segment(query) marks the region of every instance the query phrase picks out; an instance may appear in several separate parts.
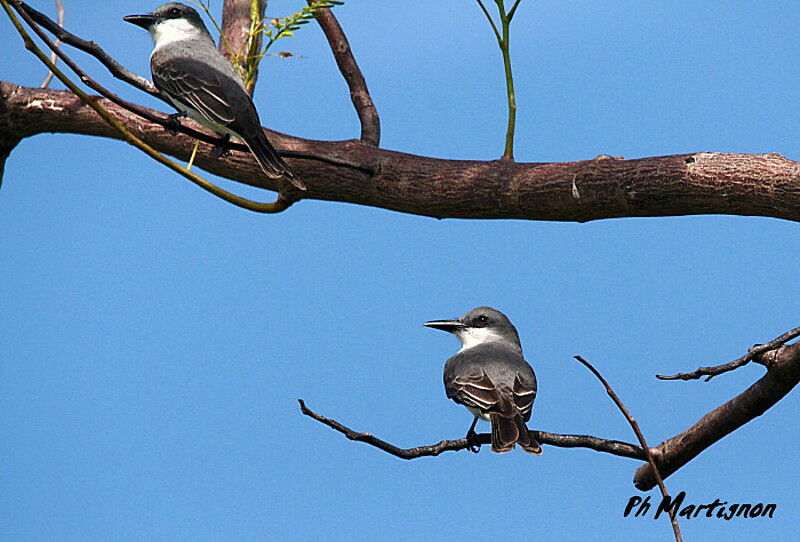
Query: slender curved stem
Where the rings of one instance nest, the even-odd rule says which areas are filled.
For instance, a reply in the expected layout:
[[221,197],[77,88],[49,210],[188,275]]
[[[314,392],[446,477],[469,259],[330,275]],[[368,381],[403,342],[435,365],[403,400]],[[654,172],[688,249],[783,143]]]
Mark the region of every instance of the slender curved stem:
[[[327,40],[335,61],[340,72],[349,88],[351,100],[358,116],[361,128],[360,140],[366,144],[378,147],[380,143],[381,128],[379,114],[370,94],[364,77],[357,63],[344,31],[332,11],[326,8],[317,10],[315,17]],[[316,3],[311,0],[307,0],[307,4],[311,6]]]
[[498,29],[496,25],[489,12],[481,0],[477,0],[477,2],[490,24],[493,31],[498,42],[498,43],[502,43],[502,38]]
[[[55,4],[56,8],[58,25],[63,29],[64,23],[64,15],[65,13],[62,0],[55,0]],[[55,75],[49,70],[39,88],[47,88]],[[53,52],[50,57],[51,61],[55,64],[57,63],[58,56],[56,52]],[[61,41],[56,39],[56,48],[60,45]]]
[[510,53],[510,24],[513,14],[506,14],[504,9],[503,0],[496,0],[499,8],[502,30],[502,39],[500,44],[503,60],[507,91],[508,113],[508,120],[504,153],[502,157],[504,159],[514,161],[513,152],[517,108],[515,96],[513,76]]
[[500,18],[500,30],[482,0],[476,1],[489,22],[502,54],[507,93],[508,120],[505,141],[504,152],[501,159],[510,161],[514,160],[513,151],[516,122],[516,113],[517,107],[516,103],[510,53],[510,24],[521,0],[516,1],[509,12],[505,11],[504,0],[495,0]]

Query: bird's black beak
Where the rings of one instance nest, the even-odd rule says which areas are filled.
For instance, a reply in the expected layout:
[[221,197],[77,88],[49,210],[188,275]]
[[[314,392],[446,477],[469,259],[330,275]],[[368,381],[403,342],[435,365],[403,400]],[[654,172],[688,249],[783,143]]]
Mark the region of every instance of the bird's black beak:
[[157,18],[151,14],[146,14],[142,15],[130,15],[123,18],[124,21],[128,22],[141,27],[147,29],[155,22]]
[[451,320],[437,320],[425,322],[423,325],[432,328],[453,333],[465,327],[463,323],[458,319],[453,319]]

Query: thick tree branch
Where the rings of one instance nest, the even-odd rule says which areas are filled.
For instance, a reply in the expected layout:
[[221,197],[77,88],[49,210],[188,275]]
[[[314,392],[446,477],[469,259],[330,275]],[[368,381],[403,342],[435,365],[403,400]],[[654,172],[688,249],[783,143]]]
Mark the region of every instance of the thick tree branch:
[[[380,119],[376,108],[369,93],[365,79],[353,55],[351,48],[343,30],[332,12],[328,9],[322,9],[317,12],[316,18],[326,37],[338,67],[348,86],[352,102],[356,110],[361,126],[361,132],[360,139],[363,143],[377,147],[380,142]],[[313,4],[315,0],[306,0],[309,5]]]
[[[438,444],[408,448],[400,448],[380,439],[369,433],[356,432],[335,420],[321,415],[307,408],[304,401],[300,398],[299,403],[302,413],[345,435],[348,439],[369,444],[395,456],[407,460],[430,456],[436,456],[446,451],[455,451],[469,448],[470,444],[466,438],[451,440],[442,440]],[[559,447],[572,448],[580,447],[610,454],[642,460],[646,459],[642,449],[632,444],[619,441],[602,439],[597,437],[582,435],[569,435],[557,434],[540,431],[531,431],[540,443]],[[476,434],[475,441],[479,444],[490,444],[491,435],[487,433]]]
[[[760,355],[757,361],[767,367],[767,373],[742,393],[708,413],[692,426],[682,433],[663,442],[651,450],[663,477],[669,476],[710,446],[732,432],[765,412],[780,400],[800,382],[800,342],[789,345],[785,345]],[[645,465],[637,470],[634,476],[634,483],[637,488],[644,491],[651,489],[655,483],[652,467]]]
[[691,380],[700,378],[706,376],[705,381],[709,381],[715,376],[737,369],[758,358],[763,353],[774,349],[799,336],[800,336],[800,326],[785,333],[773,340],[766,343],[757,345],[749,349],[748,353],[733,361],[716,366],[706,367],[700,367],[692,373],[681,373],[669,376],[661,375],[656,375],[656,377],[662,380]]
[[[250,36],[252,0],[225,0],[223,4],[221,29],[222,33],[219,44],[219,49],[230,61],[238,53],[244,52]],[[257,9],[259,17],[263,17],[266,7],[266,0],[257,0]]]
[[[248,56],[260,50],[261,35],[257,33],[251,33],[251,25],[254,18],[259,20],[263,19],[267,4],[267,0],[225,0],[223,4],[221,32],[218,48],[229,60],[237,62],[243,74],[248,72]],[[248,91],[252,94],[257,78],[257,69],[247,85]]]
[[5,169],[5,165],[7,160],[11,153],[19,142],[19,140],[15,140],[11,139],[5,140],[0,137],[0,187],[3,181]]
[[[303,153],[346,163],[341,165],[310,159],[291,159],[290,166],[309,186],[303,198],[348,202],[438,218],[506,218],[584,222],[603,218],[705,214],[725,214],[767,216],[800,222],[800,164],[777,154],[752,155],[709,152],[628,160],[604,157],[578,162],[550,163],[522,163],[445,160],[388,151],[352,141],[329,142],[301,139],[267,130],[270,140],[285,155],[301,158]],[[4,82],[0,96],[0,139],[15,140],[41,133],[73,133],[117,138],[94,112],[69,92],[26,88]],[[248,153],[233,153],[219,159],[211,155],[213,145],[203,145],[197,163],[206,171],[247,184],[276,190],[278,185],[265,179]],[[105,100],[102,105],[130,127],[133,133],[158,150],[186,161],[192,141],[185,136],[170,134],[159,125],[148,122]]]

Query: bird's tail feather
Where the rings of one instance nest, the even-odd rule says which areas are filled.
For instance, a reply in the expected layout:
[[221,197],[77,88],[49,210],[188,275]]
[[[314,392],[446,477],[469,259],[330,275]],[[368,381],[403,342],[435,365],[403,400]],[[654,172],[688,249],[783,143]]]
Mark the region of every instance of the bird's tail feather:
[[523,449],[525,451],[537,455],[542,455],[542,448],[536,439],[529,431],[524,420],[520,414],[517,414],[514,419],[519,431],[519,437],[517,441]]
[[524,421],[521,415],[517,414],[511,417],[505,416],[499,413],[490,413],[491,431],[491,448],[494,453],[503,453],[512,450],[517,442],[527,452],[539,455],[542,453],[541,447],[534,437],[530,434]]
[[271,179],[284,178],[288,180],[296,187],[301,190],[306,190],[306,186],[301,180],[297,178],[278,154],[267,139],[265,135],[261,132],[253,137],[243,138],[245,143],[256,159],[260,167],[266,176]]
[[490,413],[491,431],[491,448],[494,453],[502,453],[507,452],[513,449],[515,444],[519,437],[519,433],[518,428],[513,418],[506,417],[498,413]]

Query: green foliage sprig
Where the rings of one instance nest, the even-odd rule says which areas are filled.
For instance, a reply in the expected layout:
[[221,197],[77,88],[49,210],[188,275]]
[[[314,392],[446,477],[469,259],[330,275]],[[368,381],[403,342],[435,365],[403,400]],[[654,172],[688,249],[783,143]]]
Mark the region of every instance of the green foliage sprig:
[[[260,12],[262,0],[251,0],[250,19],[250,26],[247,39],[242,51],[234,51],[225,40],[225,45],[233,63],[243,80],[246,88],[250,93],[255,84],[261,60],[268,55],[268,51],[279,39],[293,36],[304,25],[309,23],[317,14],[321,10],[343,5],[345,1],[335,0],[318,0],[287,17],[273,18],[262,18]],[[210,0],[199,0],[195,3],[206,13],[224,40],[220,26],[211,14],[210,9]],[[289,53],[279,53],[278,56],[285,57],[294,56]]]
[[507,91],[508,113],[508,122],[503,159],[513,160],[513,151],[516,117],[516,103],[510,55],[510,25],[519,5],[522,0],[515,0],[510,10],[506,11],[503,0],[494,0],[498,10],[500,19],[500,28],[496,25],[494,20],[481,0],[476,1],[488,20],[499,45],[503,58]]
[[261,52],[262,56],[266,54],[269,48],[278,40],[285,37],[290,37],[304,25],[310,22],[321,9],[329,9],[344,4],[344,1],[332,0],[321,0],[315,2],[296,13],[287,17],[271,19],[266,28],[261,31],[266,42]]

